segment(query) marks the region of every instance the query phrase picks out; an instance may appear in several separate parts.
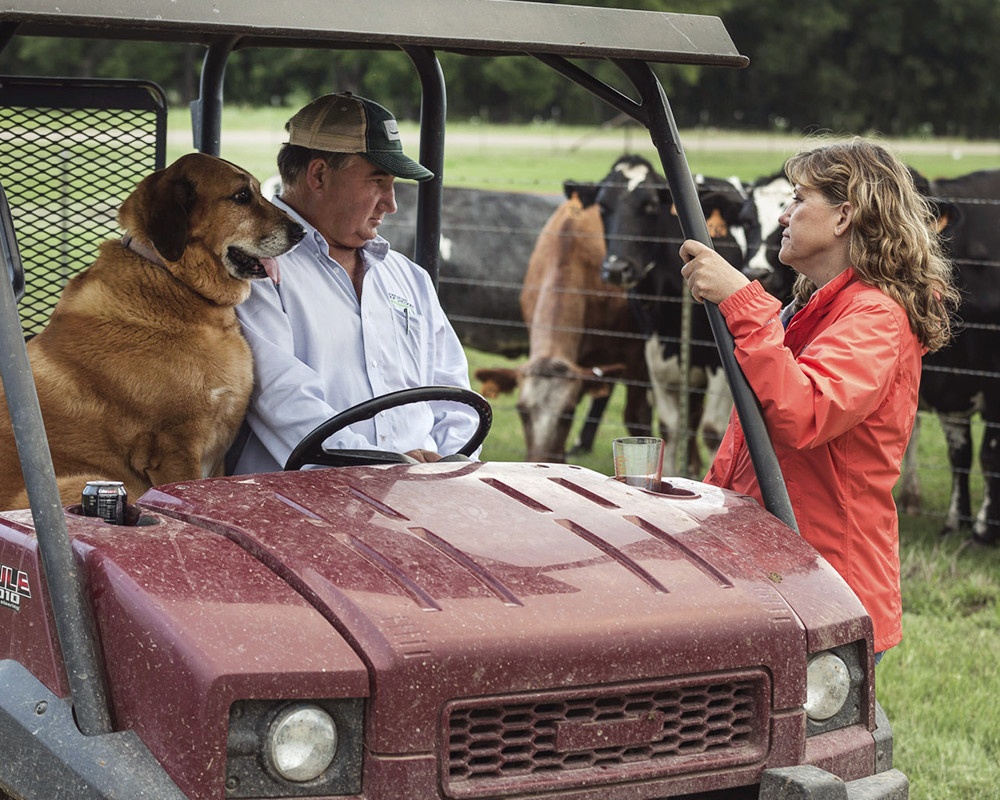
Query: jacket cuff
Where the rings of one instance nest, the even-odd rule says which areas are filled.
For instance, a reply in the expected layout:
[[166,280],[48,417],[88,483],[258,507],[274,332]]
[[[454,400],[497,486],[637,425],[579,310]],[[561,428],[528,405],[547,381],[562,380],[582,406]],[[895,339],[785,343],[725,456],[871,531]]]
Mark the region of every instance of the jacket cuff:
[[738,337],[777,320],[777,316],[780,311],[780,302],[766,291],[759,281],[754,281],[740,289],[721,303],[719,307],[733,335]]

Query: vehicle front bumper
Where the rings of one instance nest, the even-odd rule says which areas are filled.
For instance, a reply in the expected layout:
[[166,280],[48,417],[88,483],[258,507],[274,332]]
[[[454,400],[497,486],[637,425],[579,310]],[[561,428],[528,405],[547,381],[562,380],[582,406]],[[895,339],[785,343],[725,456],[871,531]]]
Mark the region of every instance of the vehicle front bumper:
[[867,777],[847,782],[821,768],[809,764],[763,771],[758,800],[908,800],[908,780],[902,772],[892,769]]
[[890,722],[880,704],[876,703],[876,728],[873,733],[875,766],[877,772],[873,775],[846,781],[826,770],[810,764],[765,770],[762,774],[757,800],[908,800],[908,779],[901,771],[892,768],[893,758],[893,734]]

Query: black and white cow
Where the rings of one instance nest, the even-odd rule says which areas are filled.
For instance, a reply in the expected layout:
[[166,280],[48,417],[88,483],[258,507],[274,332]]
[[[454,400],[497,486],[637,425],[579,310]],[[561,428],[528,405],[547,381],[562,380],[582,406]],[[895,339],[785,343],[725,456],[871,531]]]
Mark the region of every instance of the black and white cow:
[[771,175],[759,178],[748,186],[748,192],[760,230],[759,245],[747,255],[744,271],[749,277],[760,280],[764,288],[784,302],[790,299],[794,273],[777,260],[782,229],[777,220],[792,198],[793,188],[783,172]]
[[[580,198],[598,204],[604,225],[608,253],[601,270],[604,281],[628,288],[631,307],[646,339],[646,357],[661,433],[666,442],[665,463],[674,465],[684,383],[693,390],[689,397],[688,431],[698,431],[711,451],[718,447],[733,404],[705,312],[696,306],[691,309],[690,371],[686,383],[679,367],[682,330],[682,301],[688,289],[680,273],[682,263],[678,252],[683,236],[667,181],[646,159],[628,154],[618,159],[602,182],[580,186]],[[739,227],[746,243],[759,237],[747,215],[747,198],[738,182],[702,177],[696,183],[716,249],[736,266],[744,264],[745,247],[732,234]],[[695,436],[689,438],[687,457],[690,474],[700,477],[703,466]]]
[[[930,181],[934,201],[938,204],[941,232],[951,258],[962,295],[960,311],[961,326],[953,345],[925,357],[920,392],[922,404],[937,413],[945,432],[952,473],[951,499],[942,534],[971,526],[974,542],[1000,544],[1000,414],[1000,237],[1000,170],[984,170],[953,178]],[[968,475],[972,460],[971,417],[978,411],[985,426],[979,454],[985,489],[981,505],[973,519]]]

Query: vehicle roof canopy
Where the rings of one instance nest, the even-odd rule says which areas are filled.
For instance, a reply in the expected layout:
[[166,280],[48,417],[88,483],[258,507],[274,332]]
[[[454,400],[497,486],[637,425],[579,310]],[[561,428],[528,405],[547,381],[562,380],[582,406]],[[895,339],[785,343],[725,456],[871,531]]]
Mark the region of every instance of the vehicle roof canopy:
[[97,38],[116,38],[209,44],[217,37],[238,37],[238,46],[390,48],[417,45],[481,55],[541,53],[583,58],[626,58],[654,62],[744,67],[749,60],[737,51],[720,18],[709,16],[561,5],[513,0],[423,0],[407,4],[392,0],[367,0],[363,3],[332,0],[297,0],[292,4],[275,3],[271,0],[207,3],[202,0],[134,0],[112,4],[102,0],[9,0],[0,11],[4,34]]

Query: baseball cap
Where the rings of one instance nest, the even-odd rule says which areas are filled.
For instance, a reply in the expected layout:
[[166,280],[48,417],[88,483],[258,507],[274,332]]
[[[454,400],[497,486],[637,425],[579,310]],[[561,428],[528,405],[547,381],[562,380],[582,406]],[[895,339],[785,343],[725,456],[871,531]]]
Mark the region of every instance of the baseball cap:
[[360,154],[367,160],[394,176],[421,181],[432,179],[434,174],[403,153],[397,121],[389,111],[375,102],[346,92],[324,95],[314,100],[297,112],[286,124],[290,144],[328,152]]

